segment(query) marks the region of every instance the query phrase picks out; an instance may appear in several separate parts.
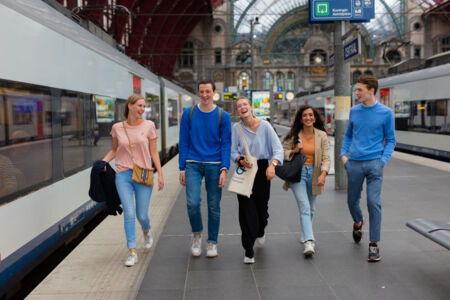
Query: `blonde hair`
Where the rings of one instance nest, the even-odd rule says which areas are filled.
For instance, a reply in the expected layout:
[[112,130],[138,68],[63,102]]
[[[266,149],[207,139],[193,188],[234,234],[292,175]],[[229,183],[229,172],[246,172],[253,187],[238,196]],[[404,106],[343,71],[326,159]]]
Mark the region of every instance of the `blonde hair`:
[[128,106],[129,104],[134,105],[138,100],[142,99],[146,100],[145,99],[143,96],[136,94],[131,94],[133,95],[129,96],[126,102],[125,107],[125,111],[123,116],[124,116],[126,120],[128,118],[129,110]]
[[248,101],[249,105],[253,105],[252,104],[251,100],[244,96],[240,96],[236,101],[236,102],[235,102],[237,106],[237,103],[239,100],[246,99]]

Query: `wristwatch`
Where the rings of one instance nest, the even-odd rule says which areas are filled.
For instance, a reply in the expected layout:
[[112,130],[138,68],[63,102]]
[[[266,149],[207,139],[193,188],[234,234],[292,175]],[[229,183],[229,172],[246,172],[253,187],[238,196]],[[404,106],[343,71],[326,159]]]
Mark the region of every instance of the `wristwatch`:
[[272,159],[271,164],[274,165],[275,168],[278,164],[278,162],[274,160],[273,161]]

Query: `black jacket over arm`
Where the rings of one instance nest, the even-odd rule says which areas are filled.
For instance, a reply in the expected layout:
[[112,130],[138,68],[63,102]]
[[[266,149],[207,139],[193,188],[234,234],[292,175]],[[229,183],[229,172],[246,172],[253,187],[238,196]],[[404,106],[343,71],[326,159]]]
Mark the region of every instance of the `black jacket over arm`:
[[[100,160],[95,161],[91,170],[90,186],[89,191],[89,195],[91,199],[97,202],[106,202],[107,209],[108,215],[117,215],[117,213],[121,214],[123,210],[122,211],[120,199],[116,188],[115,181],[115,172],[108,162]],[[106,165],[106,172],[104,172],[104,168]]]

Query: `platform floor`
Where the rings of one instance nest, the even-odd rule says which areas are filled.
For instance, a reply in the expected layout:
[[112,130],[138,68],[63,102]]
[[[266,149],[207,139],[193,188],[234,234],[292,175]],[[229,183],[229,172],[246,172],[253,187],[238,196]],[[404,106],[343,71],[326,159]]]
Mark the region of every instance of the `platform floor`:
[[[278,179],[273,180],[269,210],[270,215],[265,246],[256,246],[256,263],[250,266],[242,263],[244,253],[240,241],[240,229],[238,223],[238,208],[236,195],[224,191],[222,202],[222,221],[218,247],[219,257],[211,259],[205,258],[205,249],[200,257],[193,258],[189,253],[191,238],[190,229],[186,212],[184,192],[180,194],[167,222],[140,288],[137,299],[397,299],[450,299],[450,252],[406,227],[405,223],[411,219],[422,217],[450,222],[450,172],[439,170],[408,162],[413,156],[399,154],[402,159],[393,158],[386,168],[382,195],[383,203],[382,241],[381,246],[382,262],[369,264],[366,259],[368,251],[368,231],[359,245],[353,243],[351,231],[352,223],[346,204],[346,193],[334,191],[334,177],[328,176],[325,193],[318,198],[316,217],[314,223],[315,235],[317,240],[316,255],[309,259],[304,258],[299,240],[299,222],[298,211],[292,192],[281,190],[282,182]],[[365,200],[363,200],[364,216],[368,219]],[[206,221],[206,206],[203,205],[204,220]]]
[[[318,199],[314,228],[317,241],[316,255],[309,259],[304,258],[299,240],[299,223],[298,210],[292,192],[281,190],[282,182],[277,178],[273,181],[269,206],[270,215],[265,246],[256,246],[256,264],[247,266],[242,263],[244,253],[241,245],[236,195],[224,191],[222,199],[221,228],[218,247],[219,257],[211,259],[205,258],[205,249],[200,257],[191,257],[189,250],[191,241],[190,226],[187,218],[184,189],[179,186],[176,158],[164,167],[167,188],[162,192],[155,192],[152,197],[150,215],[156,243],[150,251],[138,250],[140,260],[137,266],[129,268],[122,266],[127,254],[121,217],[109,217],[97,228],[30,294],[29,299],[251,299],[450,299],[450,252],[405,226],[408,220],[422,217],[450,223],[450,164],[438,162],[396,152],[386,168],[382,195],[383,207],[382,240],[381,246],[382,262],[369,264],[366,259],[368,250],[368,225],[360,245],[353,244],[351,233],[352,222],[346,204],[346,192],[334,191],[334,176],[328,176],[325,191]],[[206,232],[206,206],[203,202],[203,219]],[[364,217],[368,217],[363,193]]]

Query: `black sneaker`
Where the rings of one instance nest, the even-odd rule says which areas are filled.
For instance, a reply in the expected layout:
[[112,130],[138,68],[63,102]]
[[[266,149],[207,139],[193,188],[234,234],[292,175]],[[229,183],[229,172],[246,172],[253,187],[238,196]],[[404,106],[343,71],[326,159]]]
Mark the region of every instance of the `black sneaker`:
[[355,243],[359,243],[361,241],[363,233],[362,231],[362,227],[364,223],[362,220],[361,225],[359,225],[356,223],[353,224],[353,238]]
[[378,245],[376,244],[378,243],[371,243],[369,244],[369,248],[368,261],[371,262],[377,262],[381,260],[381,257]]

